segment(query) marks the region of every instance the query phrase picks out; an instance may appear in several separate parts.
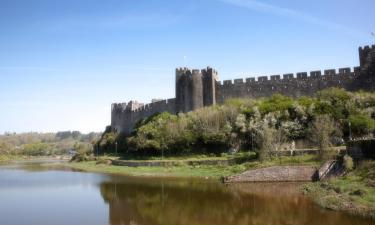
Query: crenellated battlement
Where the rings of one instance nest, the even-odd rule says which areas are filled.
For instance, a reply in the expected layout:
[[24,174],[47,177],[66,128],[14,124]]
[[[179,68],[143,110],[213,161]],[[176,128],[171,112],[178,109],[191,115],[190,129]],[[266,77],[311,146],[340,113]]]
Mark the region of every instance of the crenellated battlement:
[[375,45],[370,45],[372,46],[369,45],[365,45],[367,46],[359,47],[360,52],[361,51],[370,51],[375,49]]
[[209,106],[225,102],[226,99],[233,98],[257,98],[270,96],[277,93],[292,97],[307,96],[312,96],[322,89],[333,87],[344,88],[350,90],[375,90],[375,45],[359,47],[359,56],[360,66],[352,68],[348,67],[336,69],[315,70],[310,72],[287,73],[282,75],[276,74],[269,76],[250,77],[219,81],[219,75],[217,71],[210,67],[205,68],[201,70],[182,67],[176,69],[176,79],[175,98],[165,99],[155,99],[151,103],[145,104],[135,101],[131,101],[127,103],[113,103],[111,109],[112,113],[111,124],[112,129],[128,134],[131,132],[135,124],[140,120],[156,113],[167,112],[174,114],[181,112],[188,112],[205,106]]
[[113,111],[120,112],[129,111],[133,111],[144,106],[144,104],[136,101],[131,101],[127,103],[113,103],[111,109]]
[[359,47],[359,48],[360,67],[364,67],[367,62],[368,62],[368,58],[371,52],[375,52],[375,45],[370,46],[368,45],[369,46]]
[[175,104],[175,98],[170,98],[172,99],[166,99],[153,102],[147,104],[139,103],[135,101],[131,101],[128,103],[113,103],[112,106],[112,111],[114,112],[121,113],[126,111],[130,112],[135,113],[146,111],[151,111],[155,109],[166,107],[171,104]]
[[359,67],[350,68],[346,67],[344,68],[339,68],[338,70],[334,69],[327,69],[323,71],[323,73],[319,70],[308,72],[289,73],[281,75],[261,76],[256,77],[240,78],[232,80],[228,80],[218,81],[218,85],[219,84],[223,86],[227,86],[239,84],[243,84],[258,83],[278,81],[283,82],[288,82],[294,80],[302,80],[316,78],[320,79],[324,79],[324,76],[337,76],[339,80],[340,76],[349,75],[359,75],[360,69]]
[[176,79],[177,81],[180,77],[184,76],[193,74],[192,73],[192,72],[189,68],[183,67],[179,67],[181,68],[176,68]]
[[201,72],[203,74],[211,74],[217,78],[218,78],[218,71],[217,71],[214,69],[208,66],[207,67],[206,69],[202,69]]

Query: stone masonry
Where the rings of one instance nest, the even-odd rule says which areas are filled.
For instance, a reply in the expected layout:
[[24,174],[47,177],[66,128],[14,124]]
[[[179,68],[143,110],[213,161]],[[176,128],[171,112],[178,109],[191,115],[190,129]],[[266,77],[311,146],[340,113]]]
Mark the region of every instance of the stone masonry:
[[202,70],[191,70],[187,68],[180,68],[176,69],[175,98],[164,100],[154,100],[148,104],[139,103],[135,100],[128,103],[118,103],[112,104],[111,113],[111,130],[126,134],[130,134],[135,124],[140,120],[156,113],[167,112],[174,114],[192,111],[207,106],[224,103],[226,99],[235,98],[257,98],[270,96],[277,93],[293,97],[308,96],[312,96],[320,90],[331,87],[337,87],[346,89],[351,91],[360,90],[375,91],[375,46],[359,47],[359,56],[360,66],[353,69],[350,68],[330,69],[322,71],[300,72],[295,74],[273,75],[269,77],[265,76],[261,76],[256,79],[252,77],[243,79],[227,80],[222,82],[218,81],[218,72],[210,67]]

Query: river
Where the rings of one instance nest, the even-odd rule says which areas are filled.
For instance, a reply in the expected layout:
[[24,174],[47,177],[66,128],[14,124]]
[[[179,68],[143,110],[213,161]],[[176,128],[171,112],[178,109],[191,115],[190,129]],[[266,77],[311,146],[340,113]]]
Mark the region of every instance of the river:
[[275,183],[224,185],[218,182],[196,179],[139,178],[89,173],[76,172],[68,170],[58,170],[42,166],[39,161],[32,163],[16,163],[0,166],[0,225],[152,225],[250,225],[254,224],[265,225],[338,225],[369,225],[375,222],[341,213],[323,209],[317,206],[297,191],[300,184]]

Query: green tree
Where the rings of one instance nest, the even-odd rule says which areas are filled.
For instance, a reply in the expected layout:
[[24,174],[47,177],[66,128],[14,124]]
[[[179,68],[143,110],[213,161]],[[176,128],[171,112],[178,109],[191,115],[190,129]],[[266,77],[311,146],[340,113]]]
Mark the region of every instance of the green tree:
[[51,154],[51,150],[47,144],[45,143],[29,143],[31,144],[26,144],[21,146],[20,153],[21,154],[23,155],[36,156],[50,155]]
[[375,120],[370,117],[370,116],[363,114],[355,114],[349,116],[349,120],[351,124],[351,126],[352,134],[355,136],[365,136],[373,133],[375,128]]
[[335,131],[335,126],[334,122],[330,116],[326,114],[322,114],[324,115],[318,115],[311,124],[309,131],[311,140],[318,146],[318,155],[320,159],[324,159],[328,156],[327,153],[330,148],[332,145],[331,138]]

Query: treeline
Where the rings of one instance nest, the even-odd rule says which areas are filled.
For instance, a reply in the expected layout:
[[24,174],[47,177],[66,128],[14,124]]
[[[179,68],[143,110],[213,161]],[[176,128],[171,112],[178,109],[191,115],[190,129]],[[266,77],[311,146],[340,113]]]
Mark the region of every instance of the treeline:
[[39,133],[33,132],[16,134],[18,133],[5,133],[4,135],[0,135],[0,154],[26,155],[33,156],[63,155],[68,154],[70,150],[88,151],[92,151],[92,143],[98,140],[102,133],[96,133],[92,132],[87,134],[83,134],[77,131],[62,131],[64,132],[50,133]]
[[148,155],[160,154],[162,150],[166,154],[197,153],[197,152],[216,153],[246,149],[273,151],[278,150],[297,140],[305,140],[323,148],[333,145],[340,145],[350,138],[374,137],[375,121],[375,93],[361,92],[349,92],[342,89],[332,88],[321,91],[314,97],[302,97],[295,99],[277,94],[268,98],[256,99],[230,99],[223,104],[204,108],[192,112],[175,115],[167,113],[156,114],[143,120],[139,121],[134,131],[130,137],[125,137],[107,130],[97,144],[101,152],[114,152],[116,145],[119,151],[135,154]]

